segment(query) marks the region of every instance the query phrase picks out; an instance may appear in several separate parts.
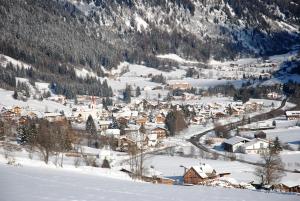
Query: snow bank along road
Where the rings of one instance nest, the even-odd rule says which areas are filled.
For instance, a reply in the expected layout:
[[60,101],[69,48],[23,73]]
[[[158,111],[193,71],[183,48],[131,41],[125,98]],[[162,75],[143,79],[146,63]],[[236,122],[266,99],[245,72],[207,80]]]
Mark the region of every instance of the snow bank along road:
[[0,164],[0,200],[3,201],[90,201],[99,201],[103,200],[108,201],[118,200],[131,201],[183,201],[185,200],[194,201],[253,201],[253,197],[257,201],[295,201],[300,199],[300,197],[294,194],[270,193],[238,189],[230,189],[218,187],[192,186],[179,186],[157,185],[145,183],[126,181],[100,177],[73,172],[69,172],[61,169],[37,168],[27,167],[16,167]]

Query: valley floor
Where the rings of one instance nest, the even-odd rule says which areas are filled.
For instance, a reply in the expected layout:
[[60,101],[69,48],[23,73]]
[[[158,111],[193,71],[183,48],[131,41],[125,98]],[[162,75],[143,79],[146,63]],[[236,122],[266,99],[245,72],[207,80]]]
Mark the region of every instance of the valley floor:
[[204,200],[217,201],[224,200],[233,201],[238,200],[249,201],[254,199],[257,201],[281,201],[279,200],[292,201],[299,200],[299,196],[294,194],[287,194],[272,192],[268,193],[248,190],[220,188],[218,187],[192,186],[179,186],[157,185],[152,184],[128,181],[114,179],[66,171],[61,169],[47,169],[31,167],[17,167],[0,164],[0,183],[1,201],[41,201],[45,200],[52,201],[84,201],[101,200],[110,201],[114,200],[139,201],[170,200],[174,201],[185,200],[191,201],[195,200],[199,201]]

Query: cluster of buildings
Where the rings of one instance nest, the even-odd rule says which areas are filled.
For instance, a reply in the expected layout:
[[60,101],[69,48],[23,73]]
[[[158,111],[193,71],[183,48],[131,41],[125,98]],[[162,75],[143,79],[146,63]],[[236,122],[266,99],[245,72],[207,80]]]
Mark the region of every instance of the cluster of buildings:
[[259,138],[250,139],[238,136],[235,136],[228,139],[224,140],[223,145],[225,151],[230,152],[237,153],[254,154],[258,154],[265,150],[269,147],[269,141],[265,139]]
[[213,70],[217,71],[218,77],[223,79],[232,80],[241,79],[244,77],[242,76],[257,78],[262,78],[262,79],[271,77],[272,72],[278,70],[278,63],[272,62],[266,60],[264,61],[260,61],[254,62],[251,64],[245,63],[247,64],[237,63],[231,63],[228,65],[222,65],[224,66],[217,65],[212,67]]
[[[37,118],[44,118],[51,122],[67,120],[71,122],[74,128],[80,130],[85,130],[85,124],[89,116],[92,116],[96,126],[97,134],[108,138],[112,138],[118,141],[118,146],[117,150],[122,151],[128,151],[129,147],[133,145],[141,149],[146,149],[150,147],[158,147],[163,145],[164,139],[169,135],[165,125],[165,120],[168,113],[171,109],[183,110],[182,106],[192,114],[186,120],[188,124],[203,125],[216,120],[231,117],[231,116],[240,117],[247,113],[259,111],[263,109],[265,103],[258,101],[249,101],[243,104],[242,102],[215,102],[201,103],[201,101],[195,101],[195,103],[190,105],[181,105],[175,101],[153,101],[134,99],[129,105],[122,102],[116,103],[112,106],[103,107],[102,103],[102,99],[98,97],[84,96],[78,96],[76,100],[67,100],[60,96],[55,97],[50,97],[47,99],[63,104],[67,107],[69,107],[69,111],[51,112],[46,111],[44,112],[33,110],[27,107],[21,107],[17,106],[9,108],[2,107],[0,114],[2,118],[14,120],[20,124],[24,124],[27,120]],[[178,82],[173,84],[177,86]],[[184,85],[181,87],[190,87]]]
[[211,120],[223,119],[232,116],[237,117],[241,117],[245,114],[260,111],[263,109],[264,103],[259,101],[249,101],[243,104],[242,102],[236,101],[238,102],[223,103],[213,102],[205,104],[199,105],[195,105],[193,109],[191,110],[196,111],[196,114],[190,121],[191,124],[202,124],[206,123]]

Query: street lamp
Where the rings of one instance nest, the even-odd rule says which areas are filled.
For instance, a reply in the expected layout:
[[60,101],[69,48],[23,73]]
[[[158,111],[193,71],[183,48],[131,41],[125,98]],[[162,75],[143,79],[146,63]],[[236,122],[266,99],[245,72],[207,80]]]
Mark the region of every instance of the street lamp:
[[184,168],[184,174],[185,174],[188,168],[182,165],[181,165],[178,167]]

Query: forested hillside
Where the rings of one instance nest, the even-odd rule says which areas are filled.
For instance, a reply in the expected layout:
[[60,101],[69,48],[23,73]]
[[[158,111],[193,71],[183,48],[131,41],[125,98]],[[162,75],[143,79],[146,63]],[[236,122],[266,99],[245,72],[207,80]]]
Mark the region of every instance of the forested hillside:
[[[69,88],[70,80],[77,79],[74,73],[74,66],[91,69],[100,77],[105,76],[103,70],[115,68],[123,61],[131,63],[143,63],[147,66],[162,69],[170,64],[157,58],[158,54],[174,53],[186,58],[205,62],[211,58],[219,60],[248,56],[261,56],[284,52],[290,49],[292,45],[299,44],[300,5],[298,1],[267,0],[269,1],[225,0],[115,0],[111,1],[97,0],[16,0],[12,1],[0,0],[0,53],[4,54],[32,65],[37,70],[25,75],[33,79],[48,81],[52,80],[65,88]],[[80,80],[76,85],[88,84],[89,81]],[[73,91],[87,91],[86,87],[82,87]]]

